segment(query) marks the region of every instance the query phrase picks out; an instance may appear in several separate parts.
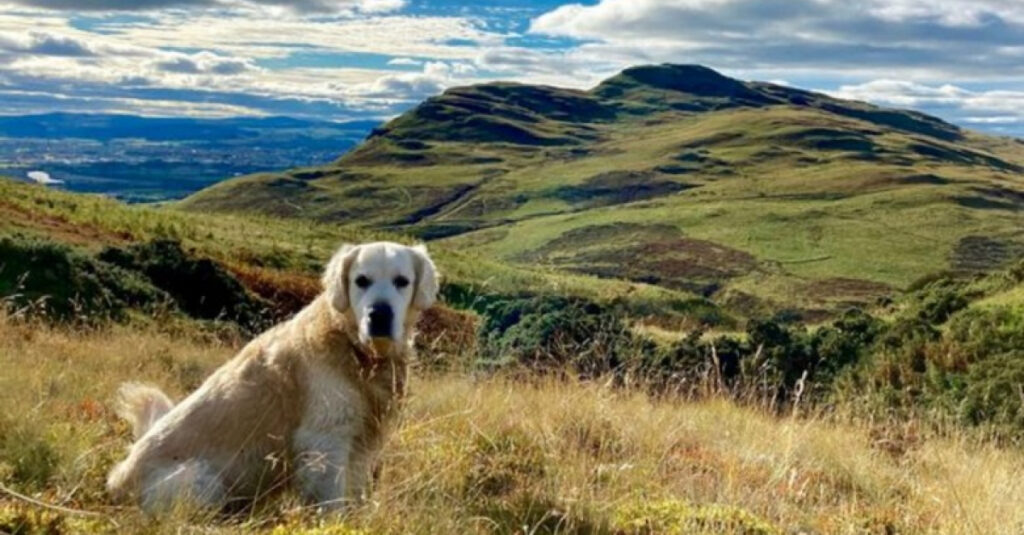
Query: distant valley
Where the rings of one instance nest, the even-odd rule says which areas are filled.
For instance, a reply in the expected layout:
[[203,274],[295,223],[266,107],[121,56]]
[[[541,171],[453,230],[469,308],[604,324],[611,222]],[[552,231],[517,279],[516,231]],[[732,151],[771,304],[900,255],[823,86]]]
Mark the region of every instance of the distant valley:
[[279,117],[211,119],[185,118],[150,118],[141,116],[55,113],[42,115],[0,117],[0,173],[76,192],[105,194],[128,202],[166,201],[181,198],[227,178],[252,173],[322,164],[332,161],[360,142],[377,123],[373,120],[338,123]]

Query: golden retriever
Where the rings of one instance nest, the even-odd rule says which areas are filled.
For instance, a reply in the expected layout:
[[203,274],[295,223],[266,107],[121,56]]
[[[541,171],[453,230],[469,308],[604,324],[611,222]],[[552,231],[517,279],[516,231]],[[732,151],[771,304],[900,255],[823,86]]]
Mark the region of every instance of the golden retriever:
[[156,512],[182,502],[218,509],[236,501],[251,502],[292,481],[305,500],[331,510],[365,497],[375,459],[404,392],[408,362],[412,355],[413,330],[420,312],[433,305],[438,289],[438,273],[424,246],[411,247],[389,242],[342,246],[325,268],[322,294],[290,320],[261,334],[177,405],[155,387],[128,383],[119,390],[118,413],[132,424],[135,440],[126,459],[112,469],[106,485],[114,499],[135,498],[145,511]]

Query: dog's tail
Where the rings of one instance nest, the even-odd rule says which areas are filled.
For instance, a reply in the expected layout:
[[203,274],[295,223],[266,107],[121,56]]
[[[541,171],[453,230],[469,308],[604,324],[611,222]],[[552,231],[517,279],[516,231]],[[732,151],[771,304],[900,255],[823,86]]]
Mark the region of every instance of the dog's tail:
[[124,383],[119,389],[116,397],[115,412],[132,426],[134,439],[141,437],[163,416],[173,408],[174,404],[170,398],[155,386],[138,383]]

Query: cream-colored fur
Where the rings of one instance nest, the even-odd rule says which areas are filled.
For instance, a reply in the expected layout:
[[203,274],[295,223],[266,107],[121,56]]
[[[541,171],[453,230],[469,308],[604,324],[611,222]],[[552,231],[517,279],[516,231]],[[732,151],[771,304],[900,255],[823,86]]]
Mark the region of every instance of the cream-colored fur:
[[[131,383],[120,389],[118,412],[132,424],[137,439],[127,456],[108,476],[108,489],[115,498],[134,498],[148,511],[161,511],[184,500],[216,509],[236,500],[250,501],[270,493],[291,481],[308,501],[333,509],[366,495],[372,466],[404,392],[408,360],[412,355],[412,331],[420,311],[433,305],[437,291],[437,274],[425,248],[380,242],[342,248],[332,259],[324,273],[324,292],[292,319],[260,335],[214,373],[194,392],[175,406],[158,388]],[[369,336],[369,307],[384,302],[395,311],[391,337]]]

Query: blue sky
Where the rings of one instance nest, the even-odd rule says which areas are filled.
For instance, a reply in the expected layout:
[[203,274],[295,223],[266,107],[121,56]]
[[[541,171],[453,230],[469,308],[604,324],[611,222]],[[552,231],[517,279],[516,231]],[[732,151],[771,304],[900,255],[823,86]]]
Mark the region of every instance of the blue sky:
[[543,0],[432,1],[428,0],[0,0],[0,114],[58,111],[121,112],[168,116],[288,115],[336,120],[389,117],[448,87],[498,79],[586,88],[629,65],[666,62],[703,64],[739,78],[774,81],[886,105],[919,109],[971,128],[1024,137],[1024,0],[597,0],[578,2]]

